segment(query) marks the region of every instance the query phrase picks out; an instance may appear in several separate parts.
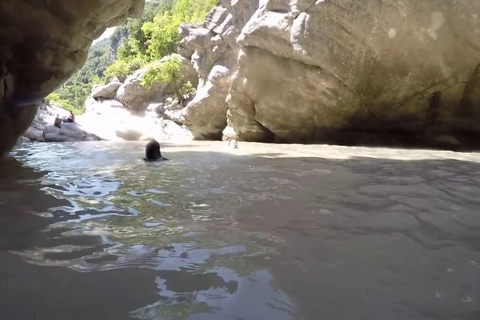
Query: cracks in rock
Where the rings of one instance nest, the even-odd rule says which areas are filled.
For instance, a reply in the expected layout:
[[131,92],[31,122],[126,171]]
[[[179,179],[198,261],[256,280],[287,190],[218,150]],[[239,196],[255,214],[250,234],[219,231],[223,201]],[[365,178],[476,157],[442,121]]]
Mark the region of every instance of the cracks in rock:
[[447,87],[447,85],[450,80],[451,79],[445,79],[445,80],[438,82],[435,86],[431,86],[410,95],[406,97],[395,106],[396,108],[400,108],[402,107],[414,99],[418,97],[422,97],[435,94],[437,91],[440,92],[442,91],[438,89],[442,87]]
[[465,110],[462,110],[468,113],[474,107],[469,99],[472,92],[478,84],[478,78],[480,75],[480,62],[475,68],[470,78],[466,81],[465,80],[466,85],[460,103],[460,107]]
[[[244,11],[255,2],[255,8],[256,6],[254,13],[259,9],[260,9],[259,5],[258,0],[255,0],[253,1],[242,8],[241,11],[236,12],[232,7],[228,8],[225,6],[227,14],[222,20],[221,23],[219,23],[211,21],[211,22],[214,26],[210,27],[206,27],[203,23],[202,27],[210,31],[216,35],[222,36],[222,35],[214,31],[215,28],[222,26],[225,22],[229,15],[233,17],[229,23],[230,26],[235,26],[238,21],[241,17],[242,19]],[[238,36],[241,32],[235,36],[236,39]]]
[[422,127],[422,132],[425,132],[429,127],[433,127],[435,124],[437,120],[438,115],[438,111],[440,104],[441,96],[441,92],[439,91],[435,91],[437,92],[434,92],[430,99],[429,107],[428,108],[426,112]]
[[272,52],[262,48],[254,46],[246,46],[245,49],[251,48],[263,51],[278,58],[283,59],[290,60],[306,66],[311,67],[318,69],[323,72],[335,79],[339,84],[356,97],[367,113],[374,118],[378,118],[369,108],[363,100],[359,94],[358,94],[351,88],[345,83],[336,76],[319,66],[313,64],[288,57],[283,56],[272,53]]
[[287,14],[291,12],[287,9],[271,9],[273,10],[268,10],[268,12],[272,12],[282,14]]
[[308,6],[304,11],[305,13],[308,12],[311,8],[317,4],[318,0],[314,0],[313,3]]
[[338,3],[334,1],[329,1],[328,3],[340,9],[341,10],[345,11],[347,13],[353,13],[353,10],[348,8],[345,6],[343,6]]
[[274,142],[275,140],[275,133],[273,132],[269,129],[260,123],[258,120],[254,119],[252,120],[263,130],[266,135],[264,142]]
[[307,8],[302,11],[306,13],[310,10],[310,9],[317,5],[319,5],[323,3],[325,5],[330,4],[328,5],[334,6],[340,9],[349,13],[352,13],[352,10],[339,4],[334,1],[328,1],[328,2],[325,0],[314,0],[312,4],[310,4]]

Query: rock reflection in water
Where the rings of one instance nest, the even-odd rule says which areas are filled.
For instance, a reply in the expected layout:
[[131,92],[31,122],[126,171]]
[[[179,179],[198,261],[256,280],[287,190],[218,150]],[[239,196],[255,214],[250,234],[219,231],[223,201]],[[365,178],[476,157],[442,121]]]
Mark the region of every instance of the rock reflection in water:
[[[133,154],[122,162],[120,157],[93,152],[84,153],[84,163],[77,162],[77,154],[82,145],[61,145],[54,149],[47,145],[37,144],[25,150],[19,149],[13,156],[35,170],[45,170],[36,181],[36,199],[51,199],[52,204],[34,213],[33,217],[41,217],[43,222],[37,232],[45,236],[20,250],[8,250],[31,264],[46,267],[64,267],[79,272],[116,272],[120,270],[154,270],[156,275],[150,282],[157,285],[157,302],[149,303],[152,298],[146,299],[143,307],[132,308],[120,318],[155,319],[185,319],[195,315],[237,316],[241,314],[277,314],[277,319],[291,319],[293,307],[285,295],[270,286],[273,279],[265,267],[257,263],[248,266],[247,260],[263,261],[262,257],[272,251],[272,247],[246,237],[243,231],[233,228],[233,209],[241,205],[238,195],[227,192],[226,186],[212,179],[212,173],[197,167],[188,166],[170,160],[169,166],[156,167],[136,160]],[[92,310],[90,319],[111,319],[108,313],[101,317]],[[132,293],[143,289],[141,277],[138,286],[131,286]],[[50,319],[65,317],[62,313],[48,314]],[[255,311],[241,311],[248,305],[256,305]],[[83,276],[74,277],[70,274],[71,281],[79,281]],[[19,235],[8,237],[14,243]],[[13,297],[6,293],[6,301]],[[115,285],[107,281],[103,285]],[[123,298],[116,303],[123,303]],[[5,185],[12,181],[7,179]]]

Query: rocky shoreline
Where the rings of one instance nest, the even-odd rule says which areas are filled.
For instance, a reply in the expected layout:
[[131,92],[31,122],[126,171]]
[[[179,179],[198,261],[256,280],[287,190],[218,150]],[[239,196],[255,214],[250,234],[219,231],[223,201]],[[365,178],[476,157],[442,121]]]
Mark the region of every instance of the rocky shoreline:
[[[193,136],[184,124],[184,119],[181,111],[185,106],[175,98],[172,90],[167,83],[156,83],[151,89],[146,89],[140,83],[145,70],[141,69],[137,71],[122,82],[116,79],[106,85],[94,87],[90,96],[85,103],[86,112],[76,117],[76,123],[63,123],[60,129],[52,125],[57,114],[62,118],[66,118],[69,112],[56,103],[40,105],[31,125],[22,137],[31,141],[46,142],[64,142],[110,140],[125,140],[129,141],[148,140],[152,138],[160,140],[175,140],[180,141],[193,139]],[[196,84],[198,81],[195,72],[186,59],[176,56],[184,62],[184,79]]]

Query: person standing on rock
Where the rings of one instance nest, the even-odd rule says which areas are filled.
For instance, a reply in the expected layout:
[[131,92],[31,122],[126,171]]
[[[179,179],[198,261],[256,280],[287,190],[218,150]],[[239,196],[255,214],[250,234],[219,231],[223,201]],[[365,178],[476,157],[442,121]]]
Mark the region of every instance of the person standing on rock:
[[54,121],[54,126],[59,127],[57,128],[61,128],[62,119],[60,117],[58,113]]

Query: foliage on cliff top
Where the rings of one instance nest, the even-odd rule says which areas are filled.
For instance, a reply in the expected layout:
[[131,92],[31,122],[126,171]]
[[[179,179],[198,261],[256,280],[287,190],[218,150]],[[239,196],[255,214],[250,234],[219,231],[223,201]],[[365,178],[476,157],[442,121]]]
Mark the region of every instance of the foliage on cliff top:
[[49,104],[55,103],[59,105],[64,109],[68,111],[72,111],[74,114],[78,115],[83,113],[85,111],[82,109],[80,109],[72,105],[67,101],[63,99],[59,96],[59,94],[54,92],[49,95],[45,98],[46,102]]
[[[102,83],[110,80],[115,77],[123,79],[137,69],[174,52],[180,39],[178,28],[181,23],[198,23],[202,22],[209,10],[216,4],[217,0],[156,0],[147,2],[144,13],[141,19],[129,19],[125,25],[116,28],[111,38],[96,42],[91,48],[86,62],[83,68],[76,73],[61,87],[55,92],[60,100],[66,103],[83,113],[85,100],[89,95],[94,84]],[[159,74],[157,78],[163,76]]]
[[[113,34],[110,38],[99,41],[93,44],[89,51],[87,59],[83,67],[78,71],[64,84],[60,88],[56,90],[54,95],[49,97],[69,110],[71,109],[78,113],[83,113],[85,109],[84,105],[87,98],[90,94],[93,86],[105,82],[105,69],[115,61],[117,48],[132,34],[139,33],[144,22],[152,20],[161,4],[160,1],[151,1],[147,3],[142,19],[129,19],[127,23],[123,26],[116,28]],[[167,2],[173,0],[163,0],[162,3]]]
[[146,71],[142,79],[142,87],[151,88],[154,83],[159,82],[168,83],[172,86],[176,96],[180,101],[189,99],[194,90],[193,86],[190,81],[184,82],[182,72],[182,61],[174,55],[170,55],[168,58],[161,61],[154,61],[146,66]]

